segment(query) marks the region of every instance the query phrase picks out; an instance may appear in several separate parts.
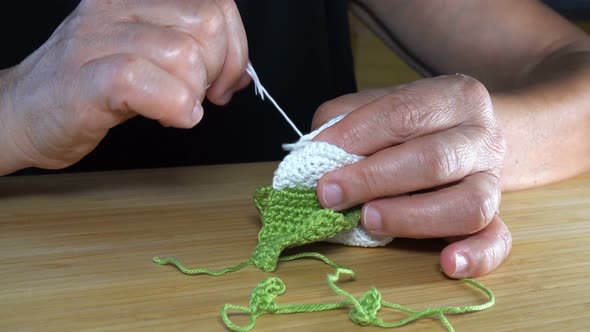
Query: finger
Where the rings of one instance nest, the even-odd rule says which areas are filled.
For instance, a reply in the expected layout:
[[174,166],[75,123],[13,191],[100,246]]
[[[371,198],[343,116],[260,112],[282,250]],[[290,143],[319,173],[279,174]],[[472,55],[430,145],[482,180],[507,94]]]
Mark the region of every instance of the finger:
[[207,92],[207,98],[214,103],[222,105],[229,102],[233,94],[239,87],[240,80],[243,76],[248,62],[248,49],[246,33],[237,6],[233,0],[216,0],[219,7],[224,15],[226,27],[227,49],[222,69],[220,75],[213,83]]
[[248,73],[244,73],[240,79],[238,81],[234,87],[234,91],[239,91],[245,88],[251,83],[252,79],[252,78]]
[[166,28],[184,32],[191,36],[200,47],[203,60],[207,74],[207,84],[212,83],[219,75],[223,67],[228,46],[226,36],[228,32],[224,14],[215,0],[190,1],[178,1],[137,1],[126,8],[128,13],[133,13],[131,20],[160,26]]
[[382,150],[360,161],[329,173],[320,178],[318,185],[318,196],[322,205],[329,208],[340,210],[381,197],[391,196],[440,186],[455,182],[470,174],[490,169],[499,163],[499,159],[486,139],[486,135],[480,127],[474,127],[462,126],[432,135],[417,138],[399,145]]
[[[92,126],[102,129],[116,125],[125,118],[127,112],[131,111],[152,119],[167,123],[175,127],[184,128],[191,128],[202,119],[203,110],[200,104],[187,84],[147,60],[128,54],[119,54],[97,59],[83,66],[78,75],[74,98],[82,114],[81,121],[86,122],[80,128]],[[94,105],[94,108],[86,105]]]
[[[121,26],[116,38],[102,41],[100,49],[106,50],[104,56],[115,54],[135,54],[152,62],[187,83],[197,95],[199,100],[203,100],[208,83],[207,72],[200,44],[191,36],[185,32],[174,29],[163,28],[155,25],[140,22],[138,23],[127,23]],[[97,47],[94,43],[91,47]]]
[[482,172],[467,177],[456,185],[425,193],[378,199],[365,204],[362,210],[362,225],[371,233],[398,237],[421,238],[435,238],[472,234],[484,229],[498,212],[501,195],[498,177]]
[[453,243],[448,246],[441,252],[440,261],[441,267],[445,274],[452,278],[477,277],[482,276],[496,269],[508,256],[512,247],[512,237],[510,232],[504,222],[496,215],[488,226],[479,232],[460,241]]
[[348,94],[335,98],[320,105],[314,114],[312,121],[312,130],[314,130],[330,120],[342,114],[346,114],[370,103],[371,102],[388,94],[395,90],[395,88],[384,88],[382,89],[378,89],[364,90],[356,93]]
[[487,122],[495,123],[492,113],[484,111],[493,109],[487,91],[483,85],[476,80],[462,75],[454,75],[430,79],[425,79],[411,83],[356,110],[336,124],[320,133],[314,140],[327,142],[335,145],[350,153],[362,155],[368,155],[388,147],[419,137],[448,129],[462,124],[483,125],[491,125]]

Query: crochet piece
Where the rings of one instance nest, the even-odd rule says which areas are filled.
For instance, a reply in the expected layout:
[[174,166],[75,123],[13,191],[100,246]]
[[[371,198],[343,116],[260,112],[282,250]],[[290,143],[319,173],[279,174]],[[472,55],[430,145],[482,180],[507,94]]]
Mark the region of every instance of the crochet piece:
[[319,241],[333,236],[339,232],[351,229],[356,226],[361,212],[357,209],[339,213],[321,207],[313,190],[307,189],[290,188],[282,190],[277,190],[271,187],[263,187],[256,190],[255,202],[261,216],[262,227],[258,236],[258,244],[253,253],[251,259],[255,266],[267,272],[274,271],[281,253],[285,248],[297,246]]
[[232,267],[216,271],[205,268],[190,269],[185,267],[175,258],[160,259],[156,257],[152,260],[159,264],[173,264],[186,274],[201,274],[220,275],[238,270],[252,264],[266,272],[275,271],[281,252],[286,248],[322,241],[340,243],[353,246],[372,247],[385,245],[391,241],[391,237],[370,236],[359,223],[360,217],[360,207],[341,212],[322,208],[317,198],[316,185],[320,177],[329,172],[363,159],[363,157],[348,153],[337,147],[325,142],[313,142],[312,140],[318,133],[345,117],[341,116],[332,120],[317,130],[302,137],[297,143],[285,145],[284,148],[291,151],[279,165],[274,175],[272,186],[258,188],[255,194],[254,200],[260,214],[262,226],[258,236],[258,244],[249,260]]
[[185,274],[207,274],[216,276],[235,271],[249,265],[253,265],[266,272],[276,271],[277,263],[282,260],[289,260],[306,257],[319,258],[329,265],[340,268],[340,265],[333,263],[321,255],[313,253],[305,253],[280,259],[280,254],[285,248],[299,246],[310,243],[321,241],[331,237],[340,232],[352,229],[356,226],[360,217],[360,210],[356,209],[340,212],[322,208],[313,189],[297,188],[287,188],[281,191],[268,186],[259,188],[255,195],[255,203],[260,213],[262,226],[258,235],[258,243],[249,260],[228,268],[217,271],[213,271],[206,268],[189,269],[183,266],[179,261],[174,258],[161,259],[157,257],[152,258],[159,265],[172,264],[176,266]]
[[[341,115],[328,122],[318,129],[300,138],[299,142],[283,145],[284,149],[290,152],[279,165],[275,172],[272,185],[275,190],[282,190],[289,188],[308,188],[316,190],[317,182],[323,175],[327,173],[362,160],[364,157],[348,153],[342,149],[329,143],[312,141],[320,132],[341,120],[346,115]],[[370,247],[383,246],[392,241],[393,237],[370,235],[359,222],[355,228],[342,231],[327,239],[325,241],[353,246]]]

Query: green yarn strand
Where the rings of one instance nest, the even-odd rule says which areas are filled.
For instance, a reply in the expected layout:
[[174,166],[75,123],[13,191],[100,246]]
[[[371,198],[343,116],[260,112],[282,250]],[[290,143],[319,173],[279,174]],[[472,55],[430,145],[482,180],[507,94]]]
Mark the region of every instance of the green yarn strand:
[[[241,332],[245,332],[250,331],[254,327],[256,319],[259,315],[254,314],[251,312],[249,307],[239,306],[228,304],[223,306],[221,312],[222,320],[227,327],[233,331]],[[248,324],[244,326],[235,325],[228,316],[228,310],[245,313],[251,314],[250,319]]]
[[309,252],[303,252],[305,253],[300,253],[288,256],[280,257],[278,261],[283,262],[291,261],[303,258],[307,258],[316,259],[321,261],[327,265],[334,268],[339,269],[349,269],[347,267],[332,261],[325,256],[319,253]]
[[[327,280],[330,288],[347,299],[353,305],[353,309],[350,313],[350,319],[354,322],[361,325],[368,325],[389,328],[401,327],[424,317],[438,316],[442,324],[448,331],[453,332],[454,329],[444,314],[461,314],[486,310],[495,304],[495,296],[489,289],[480,283],[474,280],[465,278],[461,281],[481,291],[487,295],[489,299],[486,303],[476,305],[458,306],[446,306],[429,308],[419,311],[415,311],[398,304],[381,300],[381,295],[373,288],[361,296],[360,301],[358,301],[349,293],[338,287],[336,283],[340,278],[341,273],[354,277],[354,272],[350,270],[337,270],[334,275],[329,275]],[[411,316],[392,322],[384,322],[376,316],[381,306],[404,312]]]
[[[273,300],[285,291],[284,283],[277,277],[268,278],[263,281],[253,290],[250,300],[250,306],[246,307],[227,304],[222,308],[222,318],[227,327],[234,331],[247,332],[253,328],[258,317],[267,314],[285,314],[317,312],[352,307],[348,317],[355,323],[364,326],[373,326],[385,328],[395,328],[403,326],[425,317],[437,316],[445,328],[451,332],[455,331],[445,314],[460,314],[485,310],[494,305],[495,298],[492,292],[482,284],[470,279],[462,279],[463,282],[476,288],[488,295],[489,299],[485,304],[461,306],[448,306],[428,308],[420,311],[415,311],[398,304],[381,300],[381,294],[373,287],[361,296],[358,300],[351,294],[336,285],[342,274],[354,279],[355,273],[349,268],[337,268],[335,273],[327,276],[328,285],[334,292],[344,297],[344,301],[335,303],[317,304],[290,304],[280,305]],[[393,322],[385,322],[377,316],[381,306],[403,312],[410,316]],[[244,326],[238,326],[230,320],[228,314],[229,310],[250,314],[250,319],[248,324]],[[289,256],[284,260],[297,259]],[[306,255],[312,253],[304,253],[302,257],[310,257]]]
[[[206,268],[187,268],[177,259],[173,257],[169,257],[162,259],[158,257],[155,257],[151,260],[160,265],[173,265],[179,269],[183,273],[187,275],[195,275],[204,274],[214,276],[219,276],[240,270],[246,266],[255,265],[255,263],[251,260],[245,261],[236,265],[219,270],[213,270]],[[305,258],[316,259],[321,261],[327,265],[335,268],[348,269],[348,268],[332,261],[325,256],[319,253],[307,252],[281,257],[277,261],[284,262]]]
[[253,261],[246,261],[233,266],[229,267],[219,270],[213,270],[206,268],[188,268],[183,265],[179,260],[173,257],[170,257],[162,259],[158,257],[154,257],[153,260],[156,263],[160,265],[166,265],[168,264],[176,266],[181,272],[187,275],[195,275],[204,274],[214,276],[220,276],[230,272],[234,272],[239,270],[249,265],[253,265]]
[[282,305],[273,313],[280,314],[303,313],[308,313],[325,311],[343,308],[347,306],[348,303],[345,301],[337,303],[317,304],[290,304]]

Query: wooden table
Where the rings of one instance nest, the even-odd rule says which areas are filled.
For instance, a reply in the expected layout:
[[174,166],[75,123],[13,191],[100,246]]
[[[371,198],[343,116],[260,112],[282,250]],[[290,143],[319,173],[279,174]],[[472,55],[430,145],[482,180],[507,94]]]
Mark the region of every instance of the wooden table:
[[[224,267],[247,259],[255,245],[259,222],[252,198],[255,187],[270,183],[276,163],[261,163],[172,169],[24,177],[0,177],[0,331],[29,330],[58,331],[98,330],[165,330],[224,331],[219,309],[226,303],[247,305],[252,288],[269,275],[251,267],[222,277],[186,276],[170,266],[159,266],[151,261],[152,256],[174,255],[190,266]],[[590,179],[588,175],[539,189],[504,195],[501,214],[515,235],[513,253],[504,265],[490,275],[478,279],[497,295],[496,306],[484,312],[448,317],[458,331],[590,331]],[[485,302],[485,296],[460,282],[446,279],[438,270],[438,253],[443,244],[436,241],[397,240],[387,248],[361,249],[321,243],[304,248],[323,253],[335,261],[353,268],[357,273],[357,281],[342,283],[342,287],[357,296],[373,285],[379,289],[384,299],[418,309],[435,305],[459,305]],[[327,287],[325,277],[334,270],[317,261],[301,260],[280,265],[276,274],[286,283],[287,291],[277,302],[288,303],[336,302],[342,299]],[[349,321],[345,310],[319,313],[259,317],[254,331],[376,331],[381,329],[358,327]],[[438,319],[426,319],[407,326],[402,330],[444,331]],[[385,320],[399,318],[400,314],[382,313]],[[236,322],[246,322],[245,317],[236,317]]]

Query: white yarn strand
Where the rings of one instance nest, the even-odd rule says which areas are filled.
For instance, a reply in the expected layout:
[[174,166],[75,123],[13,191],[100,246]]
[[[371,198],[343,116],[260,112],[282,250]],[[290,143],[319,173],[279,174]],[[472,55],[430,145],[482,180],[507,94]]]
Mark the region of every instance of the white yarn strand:
[[248,63],[247,68],[247,73],[252,77],[254,84],[255,90],[255,94],[260,96],[263,101],[267,97],[271,102],[274,106],[285,119],[297,134],[301,137],[304,135],[301,132],[283,110],[276,102],[264,87],[261,83],[260,80],[251,63]]
[[[347,153],[338,147],[328,143],[311,141],[315,136],[328,127],[341,120],[345,114],[333,119],[314,131],[304,136],[263,86],[251,63],[247,64],[247,73],[252,77],[256,95],[260,96],[263,101],[267,97],[299,136],[299,140],[292,144],[284,144],[283,148],[290,152],[279,165],[273,177],[273,189],[282,190],[288,188],[315,188],[320,177],[329,172],[362,160],[365,157]],[[326,241],[352,246],[365,247],[376,247],[386,245],[394,239],[392,237],[371,235],[360,223],[354,228],[337,234]]]

